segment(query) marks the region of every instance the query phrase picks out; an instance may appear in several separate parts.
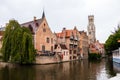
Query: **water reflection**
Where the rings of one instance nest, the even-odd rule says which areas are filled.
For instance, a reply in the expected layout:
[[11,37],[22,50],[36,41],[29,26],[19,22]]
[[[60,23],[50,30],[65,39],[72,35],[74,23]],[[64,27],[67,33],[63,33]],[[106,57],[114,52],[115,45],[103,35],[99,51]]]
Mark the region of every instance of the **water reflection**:
[[22,68],[20,65],[16,65],[12,64],[10,65],[0,69],[0,80],[35,80],[35,68],[34,68],[30,66],[31,67],[26,66],[22,66]]
[[116,74],[113,69],[113,65],[112,60],[105,59],[99,62],[91,62],[87,60],[77,61],[69,62],[58,64],[42,65],[36,65],[32,66],[30,65],[26,66],[16,65],[11,64],[11,65],[4,67],[0,67],[0,80],[105,80],[111,77],[116,75]]

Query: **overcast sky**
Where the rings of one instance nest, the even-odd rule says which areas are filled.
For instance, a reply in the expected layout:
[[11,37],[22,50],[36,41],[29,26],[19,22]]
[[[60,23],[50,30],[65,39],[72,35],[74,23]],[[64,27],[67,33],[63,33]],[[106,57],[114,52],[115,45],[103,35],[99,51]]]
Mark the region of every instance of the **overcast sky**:
[[101,42],[105,42],[108,37],[111,33],[111,31],[114,31],[114,29],[120,22],[120,0],[0,0],[0,25],[2,26],[9,21],[9,20],[14,18],[14,19],[18,20],[19,23],[22,23],[33,20],[33,17],[36,16],[37,18],[41,18],[43,10],[44,9],[46,17],[47,20],[50,27],[53,32],[59,32],[61,31],[63,27],[66,27],[68,29],[73,29],[75,25],[76,27],[77,25],[78,30],[82,30],[87,31],[88,19],[88,15],[94,15],[96,31],[96,38]]

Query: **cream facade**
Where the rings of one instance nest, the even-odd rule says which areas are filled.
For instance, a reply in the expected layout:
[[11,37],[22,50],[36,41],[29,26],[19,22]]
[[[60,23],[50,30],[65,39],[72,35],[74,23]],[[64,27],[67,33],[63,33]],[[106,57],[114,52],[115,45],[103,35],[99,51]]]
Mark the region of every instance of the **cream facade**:
[[65,44],[56,44],[55,47],[55,54],[59,55],[61,61],[69,61],[69,51],[66,46]]

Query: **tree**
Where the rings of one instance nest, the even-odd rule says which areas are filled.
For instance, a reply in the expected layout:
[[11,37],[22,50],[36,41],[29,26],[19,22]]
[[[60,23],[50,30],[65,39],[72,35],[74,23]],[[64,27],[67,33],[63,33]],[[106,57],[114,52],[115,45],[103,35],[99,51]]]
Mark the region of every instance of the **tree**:
[[10,20],[8,26],[7,24],[6,28],[3,38],[3,45],[1,49],[1,51],[3,55],[3,59],[6,63],[8,61],[15,62],[25,64],[32,63],[35,59],[35,51],[32,41],[32,35],[29,29],[24,27],[20,27],[22,26],[15,20]]
[[106,52],[110,54],[110,52],[111,54],[113,50],[118,49],[119,46],[120,48],[120,43],[118,43],[118,40],[120,40],[120,28],[119,25],[117,29],[114,30],[116,31],[112,33],[108,38],[105,43],[105,46]]

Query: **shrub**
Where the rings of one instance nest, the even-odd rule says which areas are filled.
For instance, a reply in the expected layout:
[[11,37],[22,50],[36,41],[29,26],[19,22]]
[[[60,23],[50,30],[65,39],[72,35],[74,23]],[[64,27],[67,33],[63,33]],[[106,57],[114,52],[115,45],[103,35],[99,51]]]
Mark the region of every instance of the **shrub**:
[[95,53],[90,53],[89,55],[89,59],[92,60],[96,60],[101,59],[101,54]]

